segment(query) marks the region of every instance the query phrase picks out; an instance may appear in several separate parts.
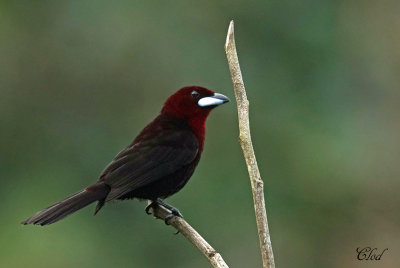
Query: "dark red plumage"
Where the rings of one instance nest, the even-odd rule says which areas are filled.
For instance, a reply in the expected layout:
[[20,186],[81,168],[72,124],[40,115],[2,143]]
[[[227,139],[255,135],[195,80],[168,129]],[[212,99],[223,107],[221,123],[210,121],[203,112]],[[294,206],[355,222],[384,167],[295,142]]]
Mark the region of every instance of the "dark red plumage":
[[227,97],[202,87],[192,86],[182,88],[167,99],[160,113],[150,124],[146,126],[130,145],[119,153],[101,174],[98,182],[66,198],[39,212],[21,223],[26,224],[36,224],[45,225],[53,223],[84,207],[93,202],[98,201],[96,212],[108,201],[119,199],[139,198],[154,201],[165,198],[179,191],[187,182],[193,173],[200,159],[204,144],[205,130],[205,122],[211,110],[222,103],[229,101]]

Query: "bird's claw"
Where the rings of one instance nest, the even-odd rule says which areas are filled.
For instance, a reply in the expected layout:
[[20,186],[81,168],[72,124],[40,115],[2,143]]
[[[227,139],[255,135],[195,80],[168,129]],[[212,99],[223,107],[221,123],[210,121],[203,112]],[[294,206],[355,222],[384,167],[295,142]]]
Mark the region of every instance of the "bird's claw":
[[[169,214],[165,217],[164,221],[166,225],[170,225],[169,220],[171,220],[174,216],[181,217],[172,213],[171,213]],[[173,234],[176,235],[180,233],[180,232],[181,231],[177,230],[178,231]]]
[[175,216],[175,214],[174,216],[171,212],[171,214],[169,214],[165,217],[164,221],[166,225],[170,225],[169,221]]
[[146,206],[145,210],[146,214],[151,215],[152,213],[148,211],[153,208],[155,207],[153,206],[157,203],[155,202],[151,202],[150,204]]
[[183,216],[178,209],[177,209],[173,207],[170,208],[171,212],[171,213],[166,216],[164,220],[166,225],[170,225],[169,223],[169,219],[170,220],[175,216],[182,218],[183,218]]
[[176,208],[173,207],[169,210],[171,210],[171,214],[169,215],[173,214],[171,215],[177,216],[183,218],[183,216],[180,211]]
[[[182,214],[178,211],[180,210],[174,209],[176,210],[170,211],[172,212],[165,217],[164,221],[166,225],[170,225],[169,221],[174,217],[179,217],[183,218]],[[180,233],[180,232],[178,229],[177,232],[173,233],[176,235]]]

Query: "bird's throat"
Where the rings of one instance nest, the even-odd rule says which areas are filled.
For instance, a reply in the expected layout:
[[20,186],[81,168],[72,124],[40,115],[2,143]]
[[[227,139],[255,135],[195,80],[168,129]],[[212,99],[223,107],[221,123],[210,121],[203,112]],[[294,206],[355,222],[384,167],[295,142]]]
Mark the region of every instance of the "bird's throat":
[[200,151],[202,151],[204,143],[205,135],[205,126],[206,118],[200,118],[199,117],[195,118],[189,119],[188,123],[193,132],[196,136],[198,139],[200,143]]

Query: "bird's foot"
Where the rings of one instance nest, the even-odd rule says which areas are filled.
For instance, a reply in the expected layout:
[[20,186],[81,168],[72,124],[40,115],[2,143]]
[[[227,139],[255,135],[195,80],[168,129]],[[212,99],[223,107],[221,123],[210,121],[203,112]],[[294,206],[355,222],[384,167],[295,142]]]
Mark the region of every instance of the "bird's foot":
[[169,208],[168,209],[172,212],[166,216],[164,220],[166,225],[170,225],[169,222],[174,216],[180,217],[183,218],[183,216],[178,209],[177,209],[173,207]]
[[177,216],[183,218],[183,216],[180,211],[176,208],[175,207],[171,207],[170,210],[171,210],[171,214],[169,215]]
[[162,199],[158,198],[157,201],[158,204],[162,206],[171,211],[171,214],[169,215],[173,215],[170,217],[174,216],[177,216],[183,218],[183,216],[180,211],[176,208],[164,202]]
[[175,216],[183,218],[183,216],[181,212],[176,208],[164,202],[162,199],[158,198],[150,203],[145,209],[145,211],[148,215],[153,214],[149,212],[150,210],[151,209],[158,205],[163,207],[171,211],[171,213],[166,216],[164,220],[166,225],[170,225],[169,222],[170,219]]

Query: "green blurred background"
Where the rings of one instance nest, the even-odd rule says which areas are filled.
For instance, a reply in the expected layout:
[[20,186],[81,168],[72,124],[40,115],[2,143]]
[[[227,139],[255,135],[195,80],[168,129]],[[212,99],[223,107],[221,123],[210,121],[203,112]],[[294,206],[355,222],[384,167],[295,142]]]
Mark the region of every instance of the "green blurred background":
[[[180,235],[174,236],[174,230],[144,213],[145,203],[136,201],[110,203],[94,218],[92,205],[56,224],[46,227],[19,225],[20,221],[37,211],[95,181],[106,164],[158,113],[164,100],[177,89],[186,85],[201,85],[234,98],[223,46],[230,18],[235,20],[236,39],[242,70],[250,101],[252,134],[259,165],[264,180],[269,223],[277,267],[400,267],[399,122],[400,49],[400,2],[395,0],[371,1],[294,1],[280,0],[258,1],[0,1],[0,219],[0,267],[209,267],[207,260]],[[222,255],[231,267],[260,267],[261,263],[251,193],[246,169],[238,142],[236,105],[232,102],[213,111],[209,119],[205,151],[196,172],[187,186],[167,201],[179,208],[188,220]],[[356,261],[356,247],[389,248],[380,261]]]

